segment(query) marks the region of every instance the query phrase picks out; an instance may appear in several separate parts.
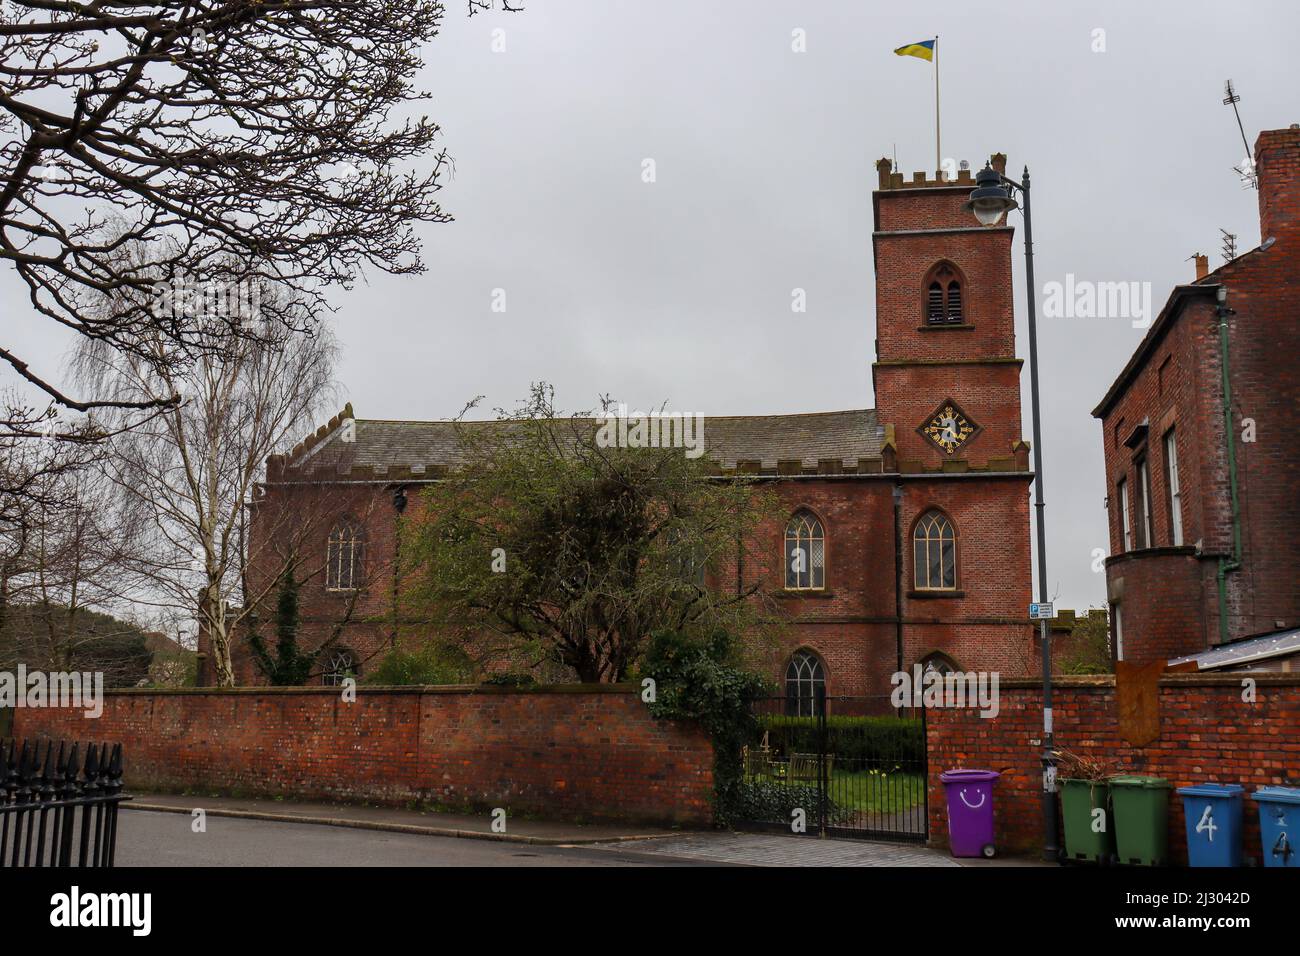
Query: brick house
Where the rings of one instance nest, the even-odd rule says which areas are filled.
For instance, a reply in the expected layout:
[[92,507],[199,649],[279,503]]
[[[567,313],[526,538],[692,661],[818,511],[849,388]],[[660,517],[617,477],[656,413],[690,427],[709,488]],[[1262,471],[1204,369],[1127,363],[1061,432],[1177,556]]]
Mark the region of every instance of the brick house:
[[[1025,618],[1030,589],[1028,444],[1021,438],[1020,359],[1015,356],[1011,258],[1013,228],[1005,223],[982,226],[962,207],[975,183],[967,170],[949,183],[918,173],[909,182],[881,159],[873,199],[877,318],[873,408],[803,414],[705,418],[706,449],[722,473],[752,473],[773,482],[785,509],[781,520],[764,529],[775,557],[771,570],[740,568],[745,582],[762,575],[790,619],[786,644],[765,667],[804,707],[819,682],[831,695],[885,693],[901,656],[902,662],[1024,675],[1036,671],[1036,635]],[[420,488],[459,460],[455,427],[450,422],[357,420],[350,406],[287,455],[272,457],[252,512],[252,547],[267,548],[304,514],[324,518],[305,534],[325,571],[301,596],[304,639],[318,644],[335,633],[340,651],[322,678],[329,682],[343,665],[362,672],[394,643],[426,636],[417,622],[397,621],[393,573],[399,515],[422,507]],[[237,652],[236,673],[244,683],[257,680],[248,656]],[[792,548],[803,548],[810,559],[802,572],[790,570]]]
[[[1300,126],[1260,133],[1255,148],[1262,244],[1209,273],[1205,256],[1198,257],[1196,281],[1176,287],[1138,347],[1093,413],[1102,422],[1111,545],[1106,571],[1116,658],[1136,662],[1176,659],[1196,661],[1209,650],[1271,634],[1269,652],[1295,646],[1275,636],[1300,627],[1300,538],[1293,532],[1300,515],[1300,446],[1294,440],[1294,416],[1300,407],[1300,317],[1294,298],[1300,286]],[[1204,665],[1259,656],[1244,650],[1205,658]]]

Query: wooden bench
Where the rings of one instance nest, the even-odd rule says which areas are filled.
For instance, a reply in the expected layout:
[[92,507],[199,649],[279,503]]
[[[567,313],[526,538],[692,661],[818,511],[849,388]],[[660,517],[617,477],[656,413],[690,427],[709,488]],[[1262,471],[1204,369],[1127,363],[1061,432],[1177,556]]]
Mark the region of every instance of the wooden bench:
[[[795,753],[790,755],[788,779],[795,781],[804,781],[818,783],[818,756],[814,754],[803,754]],[[829,781],[832,774],[834,754],[827,754],[825,758],[826,777]]]

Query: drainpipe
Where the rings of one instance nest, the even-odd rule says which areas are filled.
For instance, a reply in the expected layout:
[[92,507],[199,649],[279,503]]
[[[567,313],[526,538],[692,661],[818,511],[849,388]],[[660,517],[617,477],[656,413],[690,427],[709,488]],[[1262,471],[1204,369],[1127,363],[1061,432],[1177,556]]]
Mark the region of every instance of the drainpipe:
[[395,513],[394,524],[394,550],[392,592],[392,627],[390,635],[390,646],[396,648],[398,643],[401,549],[402,517],[408,502],[405,486],[398,485],[393,496],[393,505]]
[[1233,543],[1232,557],[1219,555],[1216,575],[1219,617],[1219,643],[1227,643],[1229,632],[1226,587],[1226,573],[1241,569],[1241,533],[1231,389],[1228,317],[1235,314],[1235,310],[1226,307],[1227,287],[1221,285],[1218,290],[1216,315],[1218,319],[1222,373],[1222,394],[1226,450],[1228,463]]
[[[903,495],[903,489],[900,482],[895,482],[892,494],[893,502],[895,585],[895,619],[897,663],[897,672],[904,672],[904,651],[902,601],[902,548],[901,507]],[[898,714],[902,716],[901,709]]]

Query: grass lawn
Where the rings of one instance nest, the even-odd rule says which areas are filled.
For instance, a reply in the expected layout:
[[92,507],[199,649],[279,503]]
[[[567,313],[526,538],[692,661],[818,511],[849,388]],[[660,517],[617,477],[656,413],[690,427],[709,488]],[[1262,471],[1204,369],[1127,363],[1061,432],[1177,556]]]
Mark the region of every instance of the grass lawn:
[[[871,770],[855,771],[833,769],[829,782],[828,797],[835,805],[849,810],[878,813],[895,813],[920,805],[924,801],[926,781],[922,774],[899,771],[889,774]],[[760,781],[803,786],[816,786],[816,780],[790,780],[783,776],[761,774],[753,778]]]

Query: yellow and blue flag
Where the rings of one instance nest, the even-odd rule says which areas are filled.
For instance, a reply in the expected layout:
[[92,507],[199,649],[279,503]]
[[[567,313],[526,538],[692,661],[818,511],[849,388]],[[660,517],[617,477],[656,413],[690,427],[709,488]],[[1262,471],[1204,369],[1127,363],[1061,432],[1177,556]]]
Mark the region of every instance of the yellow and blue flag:
[[908,44],[898,48],[894,52],[898,55],[912,56],[924,59],[928,61],[932,61],[934,56],[934,50],[936,43],[935,39],[927,40]]

